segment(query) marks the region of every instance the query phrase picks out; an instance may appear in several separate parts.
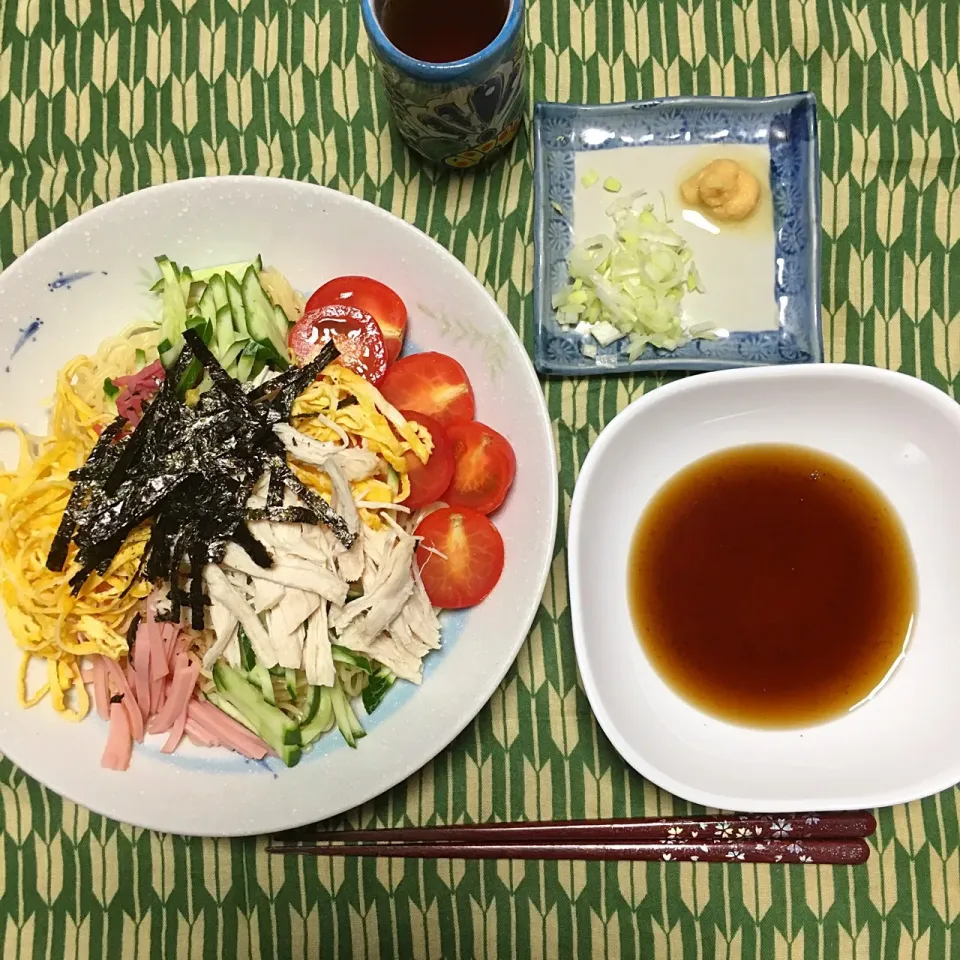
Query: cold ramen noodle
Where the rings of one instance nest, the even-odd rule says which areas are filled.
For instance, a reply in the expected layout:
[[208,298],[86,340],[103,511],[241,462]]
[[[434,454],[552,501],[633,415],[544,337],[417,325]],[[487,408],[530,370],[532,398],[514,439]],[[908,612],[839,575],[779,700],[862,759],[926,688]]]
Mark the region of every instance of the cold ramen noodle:
[[513,481],[516,460],[507,439],[476,420],[469,376],[454,358],[435,352],[401,357],[407,310],[397,293],[370,277],[336,277],[305,301],[279,272],[256,261],[194,271],[159,257],[161,321],[129,328],[59,370],[47,436],[31,437],[13,422],[1,425],[20,439],[19,465],[0,475],[0,589],[10,631],[23,654],[16,686],[25,708],[46,701],[67,720],[82,721],[93,708],[110,725],[102,765],[125,770],[135,742],[160,734],[164,753],[174,752],[185,737],[197,745],[226,747],[255,760],[274,755],[293,766],[306,748],[335,726],[352,747],[364,733],[357,711],[372,713],[397,680],[420,684],[424,658],[442,643],[439,609],[471,607],[492,592],[503,570],[503,542],[489,516],[501,505]]

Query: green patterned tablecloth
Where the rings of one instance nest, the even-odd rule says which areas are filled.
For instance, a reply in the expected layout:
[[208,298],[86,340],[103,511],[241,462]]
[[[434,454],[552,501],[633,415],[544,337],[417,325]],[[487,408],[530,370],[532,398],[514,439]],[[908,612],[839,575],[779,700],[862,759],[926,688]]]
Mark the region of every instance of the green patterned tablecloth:
[[[881,813],[873,857],[865,869],[530,863],[338,862],[268,858],[262,841],[188,841],[120,826],[52,796],[5,760],[0,761],[0,952],[3,957],[566,957],[960,957],[960,829],[956,791]],[[481,278],[528,341],[532,343],[531,144],[522,134],[506,162],[479,177],[447,178],[423,167],[394,139],[359,17],[359,0],[1,0],[0,7],[0,256],[5,267],[36,239],[96,203],[163,180],[221,173],[256,173],[310,180],[364,197],[411,221],[446,245]],[[960,117],[958,0],[574,0],[536,0],[528,5],[532,97],[578,103],[695,93],[758,95],[812,88],[819,97],[823,180],[823,294],[828,359],[885,365],[918,375],[953,393],[960,363],[960,271],[949,269],[948,253],[960,237],[957,122]],[[598,731],[578,681],[572,644],[562,535],[535,629],[499,692],[453,747],[405,784],[357,813],[356,820],[379,824],[678,813],[689,808],[632,774]],[[553,382],[546,387],[562,460],[560,525],[564,528],[578,466],[603,425],[659,378]]]

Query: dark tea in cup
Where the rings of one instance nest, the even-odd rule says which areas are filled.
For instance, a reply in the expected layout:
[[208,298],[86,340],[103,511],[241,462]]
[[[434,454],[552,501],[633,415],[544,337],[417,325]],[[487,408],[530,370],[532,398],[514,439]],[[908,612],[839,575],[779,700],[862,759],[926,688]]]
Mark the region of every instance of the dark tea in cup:
[[507,18],[508,0],[438,0],[383,0],[380,9],[380,22],[387,37],[402,52],[415,59],[432,63],[449,63],[469,58],[489,46],[502,30]]

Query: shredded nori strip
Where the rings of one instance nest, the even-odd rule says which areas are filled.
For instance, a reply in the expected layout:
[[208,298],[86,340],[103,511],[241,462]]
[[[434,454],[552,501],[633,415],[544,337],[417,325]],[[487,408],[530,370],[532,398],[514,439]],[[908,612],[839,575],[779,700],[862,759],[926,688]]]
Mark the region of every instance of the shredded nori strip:
[[69,477],[75,484],[48,553],[46,565],[50,571],[61,572],[66,561],[69,546],[77,525],[77,519],[89,492],[88,480],[92,480],[98,475],[98,471],[103,472],[116,456],[113,442],[126,425],[126,420],[119,416],[102,432],[83,467],[70,473]]
[[292,366],[288,370],[251,391],[247,396],[253,402],[274,398],[270,401],[284,421],[288,420],[294,402],[310,383],[331,363],[337,358],[339,352],[332,341],[328,341],[313,360],[303,367]]
[[191,627],[198,631],[203,630],[205,614],[204,605],[205,595],[203,589],[203,568],[207,559],[207,551],[202,541],[197,540],[192,543],[190,548],[191,580],[190,598],[191,618]]
[[110,704],[121,704],[124,699],[124,695],[119,693],[111,696],[110,700]]
[[[185,605],[190,601],[190,592],[179,588],[175,592],[179,600],[180,604]],[[162,611],[158,610],[156,616],[158,620],[162,619]],[[208,597],[205,597],[204,601],[205,605],[210,605],[210,601]],[[168,599],[172,599],[172,593],[168,593]]]
[[279,473],[287,486],[317,514],[321,521],[325,523],[345,546],[349,547],[356,538],[356,534],[351,534],[343,517],[335,512],[326,501],[305,485],[288,467],[281,454],[276,454],[270,464],[270,469]]
[[271,472],[269,476],[269,482],[267,500],[267,505],[268,509],[275,510],[282,508],[284,500],[284,485],[282,480],[275,472]]
[[261,568],[268,569],[272,564],[272,558],[264,545],[252,535],[245,522],[241,522],[234,531],[233,540],[240,545],[255,563]]
[[128,649],[132,654],[136,641],[136,637],[139,626],[141,622],[141,614],[137,612],[131,622],[126,634],[126,638]]
[[[104,430],[84,465],[71,475],[76,483],[47,557],[47,568],[62,571],[71,541],[77,545],[76,560],[81,569],[69,581],[76,594],[93,571],[105,572],[130,533],[147,519],[153,522],[138,574],[155,583],[168,582],[171,608],[161,619],[179,622],[183,606],[189,609],[194,629],[204,627],[204,607],[210,602],[203,592],[204,565],[222,561],[227,542],[235,542],[262,568],[273,565],[268,550],[247,528],[247,520],[327,524],[346,548],[355,540],[342,517],[308,488],[287,467],[283,446],[272,430],[276,424],[288,420],[294,400],[339,353],[330,342],[310,365],[291,369],[248,393],[226,373],[196,331],[187,329],[179,357],[134,430],[125,433],[126,421],[120,417]],[[191,408],[179,394],[176,385],[193,362],[199,362],[212,384]],[[270,474],[266,509],[248,511],[247,504],[257,483],[267,470]],[[296,493],[306,506],[283,508],[284,487]],[[136,631],[133,623],[127,644],[132,647]]]
[[[359,400],[352,395],[339,402],[337,409],[340,410],[359,404]],[[303,413],[291,416],[291,422],[312,419],[316,419],[317,413]]]
[[265,520],[275,522],[318,524],[320,519],[309,509],[296,506],[272,508],[268,504],[268,508],[248,509],[245,516],[248,521],[261,521]]

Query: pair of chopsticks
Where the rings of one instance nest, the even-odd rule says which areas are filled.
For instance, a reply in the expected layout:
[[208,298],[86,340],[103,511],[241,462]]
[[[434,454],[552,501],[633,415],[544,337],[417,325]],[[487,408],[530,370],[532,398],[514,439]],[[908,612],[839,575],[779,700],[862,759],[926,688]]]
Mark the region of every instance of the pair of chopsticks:
[[452,859],[519,859],[613,861],[653,861],[856,865],[866,862],[870,849],[865,839],[876,830],[876,820],[868,811],[841,813],[688,817],[540,822],[373,829],[327,829],[312,827],[272,837],[267,849],[269,853],[345,857]]

